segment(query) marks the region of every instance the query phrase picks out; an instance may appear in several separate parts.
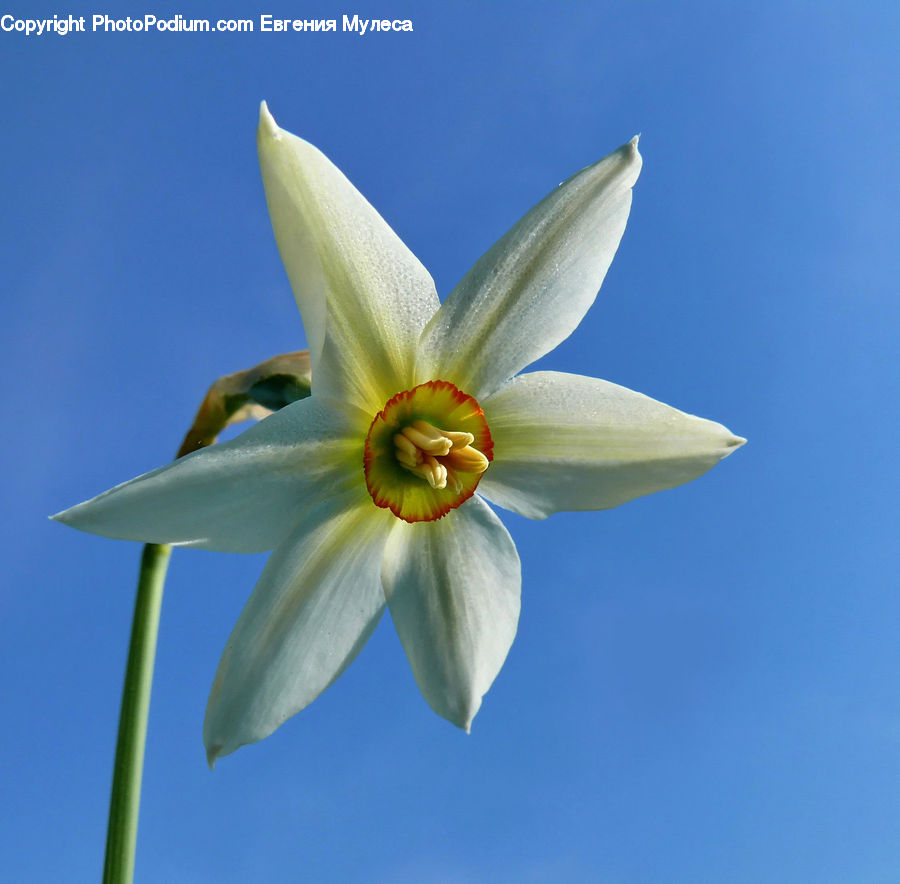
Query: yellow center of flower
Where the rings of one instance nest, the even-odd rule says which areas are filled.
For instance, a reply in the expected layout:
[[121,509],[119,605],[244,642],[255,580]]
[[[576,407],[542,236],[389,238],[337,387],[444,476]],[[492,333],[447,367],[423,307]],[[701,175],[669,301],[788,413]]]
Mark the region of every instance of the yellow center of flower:
[[396,516],[408,522],[428,521],[440,518],[472,496],[483,474],[493,457],[493,441],[483,412],[476,400],[447,381],[434,380],[394,395],[374,418],[366,438],[364,461],[367,488],[377,506],[390,509]]

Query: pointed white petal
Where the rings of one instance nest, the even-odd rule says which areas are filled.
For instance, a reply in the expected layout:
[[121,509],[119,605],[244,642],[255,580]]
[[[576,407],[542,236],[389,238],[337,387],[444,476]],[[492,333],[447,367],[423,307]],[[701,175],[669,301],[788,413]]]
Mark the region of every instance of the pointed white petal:
[[543,518],[556,511],[606,509],[646,494],[683,484],[703,474],[745,441],[715,422],[688,415],[639,393],[602,380],[558,372],[537,372],[517,377],[496,394],[482,403],[494,441],[494,460],[479,485],[479,492],[495,503],[531,518]]
[[225,648],[210,693],[204,726],[204,739],[210,764],[241,746],[264,738],[312,701],[339,676],[359,652],[377,624],[385,605],[380,580],[380,566],[384,544],[395,518],[389,512],[376,508],[363,490],[362,494],[340,495],[311,510],[287,540],[274,551]]
[[594,300],[623,234],[631,203],[631,190],[642,165],[636,138],[602,160],[569,178],[524,217],[481,258],[450,294],[424,332],[417,375],[420,382],[436,376],[452,382],[480,401],[526,366],[558,345],[575,329]]
[[483,697],[503,664],[516,633],[520,606],[520,562],[512,540],[497,516],[476,496],[443,518],[434,522],[397,523],[389,538],[384,557],[383,581],[392,617],[420,689],[428,703],[439,714],[467,731]]
[[300,309],[311,354],[314,393],[354,404],[373,415],[392,394],[411,386],[415,348],[422,330],[439,305],[431,276],[375,210],[335,166],[315,147],[278,127],[263,102],[257,141],[263,181],[277,243]]
[[52,517],[75,528],[113,538],[172,544],[235,552],[257,552],[271,549],[290,533],[306,508],[350,483],[362,486],[362,432],[344,416],[311,397],[281,409],[232,440],[192,453],[162,468],[143,475]]

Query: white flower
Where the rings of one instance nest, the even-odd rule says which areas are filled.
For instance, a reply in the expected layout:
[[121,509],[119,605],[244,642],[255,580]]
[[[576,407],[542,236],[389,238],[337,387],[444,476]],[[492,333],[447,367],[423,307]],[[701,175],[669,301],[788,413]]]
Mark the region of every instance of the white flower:
[[238,552],[274,551],[224,650],[210,695],[203,733],[210,761],[269,734],[332,683],[363,647],[387,605],[423,695],[435,711],[467,731],[514,638],[520,609],[520,563],[511,537],[484,498],[528,517],[543,518],[556,511],[601,509],[696,478],[744,442],[724,428],[603,380],[555,372],[517,373],[570,335],[592,303],[623,234],[641,161],[635,139],[556,188],[481,258],[441,305],[430,275],[344,175],[316,148],[278,127],[263,103],[257,141],[274,233],[306,328],[312,363],[312,396],[276,412],[234,440],[197,452],[57,515],[60,521],[103,536]]

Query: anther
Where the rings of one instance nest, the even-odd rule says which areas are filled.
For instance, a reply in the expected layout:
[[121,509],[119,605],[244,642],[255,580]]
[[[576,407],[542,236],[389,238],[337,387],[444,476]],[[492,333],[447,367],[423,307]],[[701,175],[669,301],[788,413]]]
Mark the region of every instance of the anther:
[[447,456],[446,461],[452,468],[463,472],[481,474],[488,468],[489,462],[486,456],[476,449],[470,446],[462,448],[454,448]]
[[462,483],[452,468],[447,468],[447,483],[453,493],[458,495],[462,490]]
[[447,469],[432,456],[426,455],[422,464],[413,471],[426,479],[431,487],[435,489],[442,489],[446,487],[447,481]]
[[403,467],[412,468],[419,466],[422,461],[415,456],[417,455],[412,455],[403,450],[397,449],[395,455],[397,460]]
[[452,449],[464,448],[472,444],[475,440],[474,434],[466,432],[460,432],[441,430],[442,435],[451,441],[452,445]]
[[451,440],[447,438],[436,428],[424,421],[418,420],[411,425],[403,428],[402,433],[410,442],[426,453],[435,456],[445,456],[451,449],[453,444]]
[[414,464],[421,462],[421,456],[420,449],[401,433],[394,434],[393,440],[397,451],[398,460],[402,452],[411,457]]

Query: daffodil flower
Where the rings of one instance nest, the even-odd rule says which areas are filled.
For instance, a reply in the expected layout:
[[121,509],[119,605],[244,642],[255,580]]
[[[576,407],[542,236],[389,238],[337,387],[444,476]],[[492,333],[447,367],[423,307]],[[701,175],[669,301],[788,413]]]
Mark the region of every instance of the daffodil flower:
[[520,563],[512,538],[485,500],[538,520],[560,510],[600,510],[697,478],[744,441],[717,423],[694,417],[607,381],[551,371],[518,374],[572,333],[596,296],[623,234],[641,161],[635,139],[558,186],[479,259],[441,304],[429,273],[344,175],[315,147],[279,128],[263,103],[257,138],[263,181],[277,243],[301,313],[312,361],[312,395],[277,412],[232,440],[185,457],[58,514],[59,521],[103,536],[236,552],[274,551],[225,648],[209,697],[203,735],[210,761],[266,736],[317,697],[359,653],[387,606],[424,698],[436,712],[467,731],[514,640],[520,609]]

